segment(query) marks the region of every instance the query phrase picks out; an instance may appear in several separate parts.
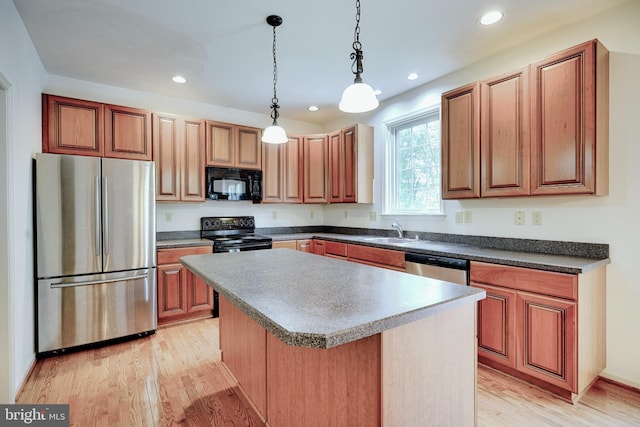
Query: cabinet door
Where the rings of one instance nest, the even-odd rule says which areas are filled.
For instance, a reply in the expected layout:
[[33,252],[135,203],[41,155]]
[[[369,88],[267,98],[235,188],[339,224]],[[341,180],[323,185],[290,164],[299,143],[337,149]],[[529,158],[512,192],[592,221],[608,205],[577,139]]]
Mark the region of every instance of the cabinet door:
[[186,201],[194,201],[201,202],[205,200],[206,187],[205,186],[205,120],[181,118],[180,121],[180,129],[181,137],[179,142],[182,148],[182,155],[181,200]]
[[289,135],[289,142],[283,146],[283,192],[284,202],[289,203],[303,203],[303,189],[304,185],[303,166],[303,138]]
[[576,303],[556,298],[521,292],[517,292],[517,324],[518,328],[517,349],[518,354],[517,365],[518,370],[577,394],[577,337],[576,328],[577,316]]
[[103,104],[94,102],[56,96],[43,94],[42,98],[43,118],[43,152],[103,157],[104,152],[104,109]]
[[156,201],[179,201],[181,194],[181,187],[182,163],[180,146],[179,141],[179,126],[177,117],[168,115],[160,115],[153,113],[153,156],[156,166]]
[[325,255],[325,241],[314,239],[312,242],[313,249],[313,253],[316,254],[321,255]]
[[296,243],[296,249],[299,251],[308,252],[312,252],[313,248],[312,247],[312,241],[308,239],[304,239],[306,240],[297,240]]
[[515,369],[516,365],[516,291],[481,284],[473,281],[471,286],[486,290],[486,299],[478,301],[478,320],[477,324],[478,348],[478,356],[487,358]]
[[532,141],[531,176],[532,186],[531,193],[537,195],[562,194],[589,194],[595,192],[596,140],[596,121],[595,42],[588,42],[557,54],[531,65],[532,89]]
[[528,67],[516,72],[482,82],[481,87],[481,158],[482,162],[481,185],[481,197],[501,196],[519,196],[528,195],[530,190],[530,109]]
[[235,157],[234,130],[234,125],[226,123],[207,121],[206,124],[206,166],[230,167],[234,167]]
[[162,323],[175,317],[185,315],[187,312],[186,300],[187,294],[187,280],[186,269],[180,264],[172,264],[168,265],[158,266],[157,285],[158,293],[157,297],[158,307],[158,322]]
[[343,147],[341,133],[342,132],[338,131],[328,135],[329,165],[329,202],[334,203],[342,202],[344,194],[344,177],[345,169],[343,159]]
[[213,289],[203,281],[188,270],[186,271],[187,289],[187,297],[186,301],[187,313],[203,312],[211,314],[214,308]]
[[452,199],[475,198],[480,197],[480,83],[474,83],[443,94],[441,111],[442,117],[442,199]]
[[111,105],[105,105],[105,143],[104,156],[107,157],[149,161],[152,161],[152,127],[151,112],[141,109]]
[[242,169],[249,169],[260,170],[262,165],[261,162],[262,147],[261,138],[261,129],[249,127],[237,126],[236,141],[237,146],[236,153],[235,166]]
[[361,245],[349,244],[347,251],[349,260],[352,261],[399,271],[405,271],[406,264],[405,261],[405,253],[402,251],[391,250]]
[[328,171],[328,149],[327,137],[324,135],[308,136],[304,137],[304,203],[327,203],[329,199],[328,196],[328,179],[327,175]]
[[263,183],[262,185],[263,195],[262,203],[279,203],[283,202],[284,176],[283,172],[284,152],[284,148],[283,144],[262,144],[263,153],[262,158]]
[[342,163],[344,167],[343,178],[343,182],[342,201],[346,203],[357,202],[357,196],[358,184],[357,180],[358,170],[358,155],[357,150],[358,144],[357,137],[356,126],[341,130],[342,150]]

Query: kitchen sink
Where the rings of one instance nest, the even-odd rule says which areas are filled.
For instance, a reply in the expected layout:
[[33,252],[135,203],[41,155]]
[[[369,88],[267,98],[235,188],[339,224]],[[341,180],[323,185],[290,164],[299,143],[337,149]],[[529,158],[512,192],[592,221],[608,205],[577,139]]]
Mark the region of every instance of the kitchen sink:
[[407,238],[389,237],[374,237],[370,238],[364,238],[363,240],[367,242],[378,243],[400,244],[404,244],[419,243],[420,240],[411,239]]

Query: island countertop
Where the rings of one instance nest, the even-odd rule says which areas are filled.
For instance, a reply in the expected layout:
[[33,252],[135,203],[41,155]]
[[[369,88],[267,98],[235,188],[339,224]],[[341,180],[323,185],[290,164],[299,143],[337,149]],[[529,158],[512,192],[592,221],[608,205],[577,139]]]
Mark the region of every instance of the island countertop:
[[184,256],[181,261],[186,267],[255,321],[286,344],[314,348],[330,348],[361,339],[447,310],[462,304],[471,304],[486,297],[484,290],[408,274],[287,249],[266,250]]

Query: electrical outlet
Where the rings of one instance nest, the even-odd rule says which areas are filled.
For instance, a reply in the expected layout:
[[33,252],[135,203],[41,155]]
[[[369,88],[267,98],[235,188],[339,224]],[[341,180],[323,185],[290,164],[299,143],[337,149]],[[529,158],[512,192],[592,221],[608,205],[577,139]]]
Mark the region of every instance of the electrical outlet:
[[309,216],[312,220],[314,217],[314,212],[312,209],[309,214]]
[[532,223],[535,225],[542,225],[542,212],[540,211],[535,211],[533,212],[532,213]]
[[346,209],[344,212],[344,219],[347,219],[349,215],[348,216],[348,212]]
[[173,216],[172,212],[166,212],[165,214],[165,218],[166,222],[172,222]]
[[370,211],[370,220],[372,221],[376,221],[377,219],[377,215],[376,211]]
[[463,211],[456,211],[455,214],[455,223],[459,224],[463,222]]
[[272,219],[275,219],[273,220],[277,219],[278,215],[277,216],[277,211],[272,211]]
[[516,211],[515,214],[515,224],[518,225],[525,225],[525,212],[523,211]]
[[472,223],[472,211],[470,210],[465,210],[464,213],[463,217],[464,219],[464,223]]

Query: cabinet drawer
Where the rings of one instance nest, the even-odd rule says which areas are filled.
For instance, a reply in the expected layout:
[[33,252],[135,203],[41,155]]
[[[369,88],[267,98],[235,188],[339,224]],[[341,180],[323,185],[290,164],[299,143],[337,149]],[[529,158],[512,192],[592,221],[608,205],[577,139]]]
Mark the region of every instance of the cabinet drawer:
[[345,243],[329,241],[324,241],[325,251],[325,255],[330,255],[342,257],[347,257],[347,244]]
[[195,247],[174,248],[168,249],[159,249],[157,252],[157,261],[158,265],[178,263],[180,258],[187,255],[202,254],[208,254],[213,253],[212,246],[199,246]]
[[494,285],[512,289],[525,291],[573,300],[577,300],[578,275],[560,273],[517,267],[492,264],[472,261],[470,269],[470,280],[476,282]]
[[394,269],[404,271],[405,267],[405,252],[365,246],[349,244],[348,247],[348,256],[349,260],[393,268]]

